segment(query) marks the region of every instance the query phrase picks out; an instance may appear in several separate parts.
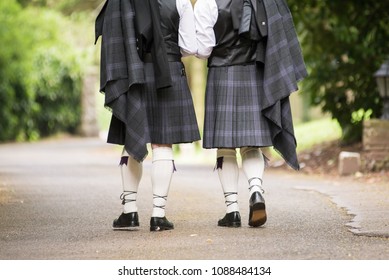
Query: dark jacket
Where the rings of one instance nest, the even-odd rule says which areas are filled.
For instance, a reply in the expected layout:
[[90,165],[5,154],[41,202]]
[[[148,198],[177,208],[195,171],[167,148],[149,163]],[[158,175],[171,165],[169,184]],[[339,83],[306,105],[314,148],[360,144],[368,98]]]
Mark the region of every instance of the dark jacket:
[[263,0],[243,0],[243,5],[238,5],[233,15],[233,19],[234,23],[239,24],[239,34],[255,41],[259,41],[266,37],[268,32],[267,27],[267,20],[265,8]]
[[[231,0],[229,1],[224,0],[216,2],[219,10],[219,18],[214,27],[217,45],[214,48],[212,54],[208,60],[208,66],[213,67],[254,63],[255,61],[264,62],[266,40],[268,32],[267,25],[268,20],[267,18],[264,4],[262,0]],[[220,19],[220,17],[228,17],[228,19]]]
[[159,10],[159,2],[156,0],[131,0],[135,13],[135,27],[138,47],[138,51],[142,60],[146,54],[146,53],[151,52],[155,75],[156,87],[161,88],[168,87],[172,84],[168,62],[166,47],[165,46],[160,24],[161,20]]
[[[243,6],[242,7],[243,0],[216,0],[219,13],[217,21],[213,28],[215,33],[216,45],[213,49],[208,61],[208,67],[217,67],[224,66],[239,65],[251,63],[255,63],[256,57],[256,48],[257,42],[251,39],[249,35],[246,33],[240,37],[239,32],[241,26]],[[247,33],[251,32],[247,26],[248,30]],[[245,21],[242,25],[246,25]],[[251,25],[249,21],[247,25]]]

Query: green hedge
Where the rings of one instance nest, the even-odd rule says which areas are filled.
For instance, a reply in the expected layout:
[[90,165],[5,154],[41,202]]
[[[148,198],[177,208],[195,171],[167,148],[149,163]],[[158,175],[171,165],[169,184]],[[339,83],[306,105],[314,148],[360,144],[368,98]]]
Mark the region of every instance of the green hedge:
[[74,132],[80,123],[80,94],[82,70],[79,53],[64,35],[67,30],[67,22],[62,15],[48,10],[29,8],[24,9],[14,0],[0,1],[0,40],[2,44],[0,51],[0,141],[14,141],[33,140],[43,136],[47,136],[60,131]]

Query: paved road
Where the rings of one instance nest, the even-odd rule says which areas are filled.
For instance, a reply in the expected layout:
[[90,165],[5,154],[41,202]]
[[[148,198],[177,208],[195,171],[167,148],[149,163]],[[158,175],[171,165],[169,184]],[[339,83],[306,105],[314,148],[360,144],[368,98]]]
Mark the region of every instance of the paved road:
[[[120,172],[118,166],[119,149],[98,138],[71,138],[43,141],[31,144],[0,144],[0,260],[60,259],[106,259],[191,260],[195,259],[208,260],[260,259],[277,260],[352,260],[389,259],[389,184],[367,186],[347,178],[342,179],[311,177],[295,172],[284,172],[268,169],[264,179],[269,220],[264,228],[249,228],[246,223],[240,228],[233,229],[216,227],[217,220],[224,215],[224,202],[217,175],[211,163],[189,163],[188,158],[195,157],[189,152],[176,160],[177,171],[174,175],[167,207],[167,216],[175,225],[175,231],[149,232],[148,225],[152,206],[150,180],[150,161],[146,159],[139,194],[139,212],[141,225],[138,231],[111,231],[111,222],[121,211],[119,196],[121,192]],[[248,193],[243,176],[241,176],[239,200],[243,222],[248,220]]]

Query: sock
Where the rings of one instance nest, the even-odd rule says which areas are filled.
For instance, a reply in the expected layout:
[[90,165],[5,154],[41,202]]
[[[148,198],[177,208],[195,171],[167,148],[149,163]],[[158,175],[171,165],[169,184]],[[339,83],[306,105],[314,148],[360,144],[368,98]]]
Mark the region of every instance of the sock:
[[219,178],[221,183],[225,198],[225,202],[227,207],[226,213],[234,212],[235,211],[239,211],[238,200],[238,184],[239,170],[237,162],[236,153],[235,149],[217,149],[217,167]]
[[158,147],[153,149],[152,160],[151,178],[152,182],[153,194],[153,206],[152,217],[165,217],[165,208],[169,191],[172,175],[174,171],[173,154],[172,148],[168,147]]
[[137,194],[138,188],[142,175],[143,168],[141,163],[137,161],[133,158],[123,149],[123,151],[120,165],[121,169],[122,184],[123,188],[123,192],[121,196],[123,207],[123,213],[129,213],[138,211],[136,202],[137,198]]
[[265,165],[263,154],[259,148],[251,147],[242,147],[240,151],[242,159],[242,168],[248,180],[249,184],[249,196],[251,197],[252,193],[257,192],[255,191],[263,192],[262,185],[262,181]]

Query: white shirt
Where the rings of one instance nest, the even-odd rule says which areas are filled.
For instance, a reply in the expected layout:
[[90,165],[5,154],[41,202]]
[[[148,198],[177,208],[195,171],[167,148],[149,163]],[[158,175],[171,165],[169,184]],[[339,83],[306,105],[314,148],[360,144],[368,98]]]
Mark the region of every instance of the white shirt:
[[178,40],[178,44],[181,50],[181,54],[184,56],[195,55],[197,52],[197,46],[196,35],[194,14],[192,5],[190,0],[176,0],[176,7],[180,17],[178,34],[179,32]]
[[212,52],[213,48],[216,44],[215,34],[213,29],[218,17],[218,8],[215,0],[197,0],[194,7],[194,12],[196,31],[196,36],[198,51],[196,56],[200,58],[205,59],[209,57]]

